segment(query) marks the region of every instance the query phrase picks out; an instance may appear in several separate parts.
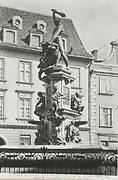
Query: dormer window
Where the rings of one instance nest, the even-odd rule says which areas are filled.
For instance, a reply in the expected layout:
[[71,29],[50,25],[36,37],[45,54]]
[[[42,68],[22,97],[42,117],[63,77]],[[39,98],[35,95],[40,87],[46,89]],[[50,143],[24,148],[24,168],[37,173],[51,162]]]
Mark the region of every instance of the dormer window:
[[6,32],[7,42],[10,43],[15,43],[15,32],[10,30],[9,30],[7,31]]
[[13,44],[17,44],[17,30],[10,29],[4,28],[3,29],[3,42],[12,43]]
[[30,46],[35,47],[41,47],[41,46],[43,39],[42,35],[40,34],[38,34],[30,33]]
[[22,29],[22,27],[23,19],[19,16],[13,16],[12,19],[12,25],[13,25],[18,28],[21,29]]
[[40,20],[36,22],[36,28],[40,30],[41,32],[46,33],[46,27],[47,25],[45,21],[41,20]]

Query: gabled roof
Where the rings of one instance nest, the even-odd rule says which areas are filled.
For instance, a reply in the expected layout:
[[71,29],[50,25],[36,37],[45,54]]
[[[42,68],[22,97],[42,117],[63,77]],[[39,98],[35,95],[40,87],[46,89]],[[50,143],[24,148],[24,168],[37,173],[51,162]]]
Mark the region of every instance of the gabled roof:
[[[0,31],[2,30],[2,26],[10,25],[9,23],[10,19],[14,16],[20,16],[23,20],[23,27],[22,29],[18,29],[18,42],[17,46],[27,48],[29,45],[24,41],[27,37],[29,33],[29,31],[34,31],[34,25],[38,20],[42,20],[46,22],[47,24],[47,30],[45,35],[44,35],[47,40],[49,41],[51,38],[52,32],[54,28],[53,20],[51,16],[48,16],[32,12],[28,12],[23,10],[9,8],[0,6]],[[67,46],[68,52],[71,48],[73,49],[71,53],[71,55],[73,55],[88,58],[92,58],[92,57],[85,49],[73,24],[72,20],[68,19],[64,18],[66,19],[61,19],[61,21],[64,27],[64,32],[63,32],[67,38]]]

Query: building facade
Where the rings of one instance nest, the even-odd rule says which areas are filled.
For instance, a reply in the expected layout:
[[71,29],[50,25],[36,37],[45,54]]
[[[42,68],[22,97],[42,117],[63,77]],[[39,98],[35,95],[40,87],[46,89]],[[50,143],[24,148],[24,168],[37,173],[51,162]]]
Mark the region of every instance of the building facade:
[[117,92],[118,86],[118,41],[115,41],[110,44],[109,44],[105,47],[97,51],[95,50],[94,49],[93,54],[95,57],[95,61],[92,65],[90,69],[90,80],[91,78],[90,85],[90,95],[91,93],[90,100],[90,108],[91,106],[90,115],[91,119],[90,124],[90,130],[91,144],[94,145],[98,144],[96,145],[111,147],[116,147],[118,143],[118,133],[117,129],[118,123],[118,108],[117,110],[118,104],[118,90]]
[[[35,105],[37,101],[37,91],[44,91],[44,85],[38,78],[38,70],[37,65],[39,64],[39,60],[41,56],[42,46],[41,48],[42,42],[47,40],[50,41],[53,28],[54,28],[52,17],[25,11],[4,7],[0,7],[0,143],[2,144],[19,146],[20,145],[34,145],[36,126],[29,123],[29,121],[38,120],[38,117],[34,113]],[[72,91],[73,93],[82,89],[83,95],[83,103],[85,106],[82,117],[83,120],[88,122],[86,125],[80,127],[81,144],[90,145],[90,130],[89,126],[88,109],[89,97],[88,93],[89,83],[89,66],[92,59],[92,56],[87,53],[79,37],[71,20],[69,19],[61,19],[64,27],[64,32],[62,33],[63,43],[65,50],[68,55],[69,60],[70,68],[75,79],[72,85]],[[63,60],[59,62],[64,66]]]

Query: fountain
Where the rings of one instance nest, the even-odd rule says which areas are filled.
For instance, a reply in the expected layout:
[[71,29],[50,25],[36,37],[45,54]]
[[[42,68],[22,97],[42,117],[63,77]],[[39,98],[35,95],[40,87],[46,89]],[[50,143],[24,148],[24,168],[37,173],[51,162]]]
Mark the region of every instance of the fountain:
[[[37,127],[35,142],[36,146],[18,147],[10,147],[4,146],[0,148],[0,169],[2,173],[23,173],[64,174],[88,174],[117,175],[117,151],[113,149],[103,149],[100,147],[96,147],[76,145],[81,142],[79,129],[80,125],[86,124],[87,122],[81,120],[82,112],[84,108],[82,104],[82,98],[81,87],[79,91],[74,93],[76,94],[71,94],[71,84],[74,80],[74,78],[71,74],[67,55],[65,54],[61,37],[60,35],[62,31],[63,27],[59,19],[55,15],[57,14],[65,18],[65,14],[54,9],[52,9],[53,15],[53,19],[55,26],[50,43],[49,41],[42,44],[42,55],[38,66],[39,70],[38,76],[40,80],[44,82],[45,86],[45,92],[38,92],[38,101],[36,104],[34,113],[37,115],[39,120],[35,121],[31,121],[28,123],[35,124]],[[65,62],[65,65],[60,65],[59,63],[61,59]]]
[[[42,56],[38,65],[39,71],[38,75],[39,79],[45,83],[45,92],[38,92],[39,99],[36,105],[34,113],[39,117],[39,121],[29,121],[33,124],[37,124],[37,128],[35,144],[38,145],[48,144],[55,145],[66,145],[70,143],[78,143],[81,141],[79,133],[79,126],[88,122],[84,121],[81,121],[81,117],[84,106],[82,106],[82,97],[81,92],[77,92],[72,95],[71,92],[71,84],[74,80],[74,78],[71,74],[69,66],[68,58],[64,51],[64,48],[62,43],[61,34],[63,28],[61,23],[59,19],[54,14],[58,14],[61,16],[65,16],[64,13],[58,11],[52,8],[53,14],[53,20],[56,26],[53,32],[52,38],[50,42],[43,43],[42,48]],[[62,58],[65,62],[65,66],[60,65],[59,62]]]

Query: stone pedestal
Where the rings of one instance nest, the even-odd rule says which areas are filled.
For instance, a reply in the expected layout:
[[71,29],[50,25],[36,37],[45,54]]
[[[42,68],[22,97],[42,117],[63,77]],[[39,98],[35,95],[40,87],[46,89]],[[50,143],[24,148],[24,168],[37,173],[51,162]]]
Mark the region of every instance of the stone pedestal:
[[50,105],[53,100],[52,101],[53,95],[53,88],[56,87],[57,87],[58,92],[61,93],[61,94],[66,96],[66,98],[63,98],[59,100],[58,108],[61,108],[70,109],[71,105],[70,107],[71,101],[71,83],[74,79],[71,75],[70,71],[59,66],[60,67],[54,66],[56,67],[50,67],[45,70],[46,75],[46,79],[47,79],[45,86],[46,84],[46,106],[48,109]]
[[45,109],[43,112],[42,119],[38,122],[36,122],[37,126],[37,130],[35,144],[50,144],[57,145],[62,144],[64,145],[70,143],[78,143],[81,141],[79,137],[79,126],[87,122],[81,122],[81,117],[79,113],[71,107],[72,100],[71,91],[71,84],[74,80],[69,69],[64,68],[61,66],[51,66],[53,67],[49,67],[44,70],[46,76],[42,79],[45,83],[45,90],[46,88],[45,97]]

